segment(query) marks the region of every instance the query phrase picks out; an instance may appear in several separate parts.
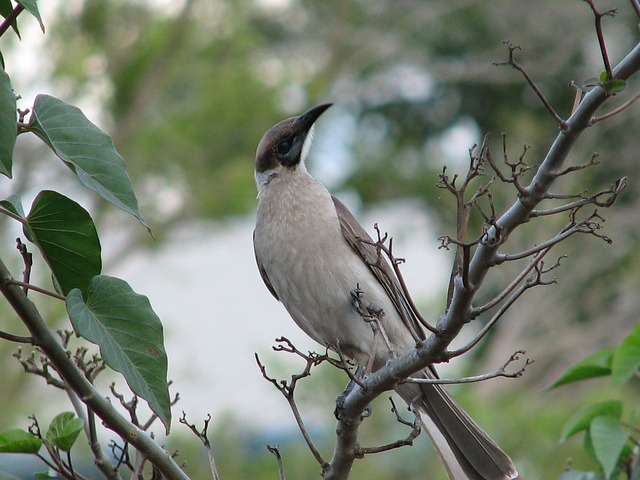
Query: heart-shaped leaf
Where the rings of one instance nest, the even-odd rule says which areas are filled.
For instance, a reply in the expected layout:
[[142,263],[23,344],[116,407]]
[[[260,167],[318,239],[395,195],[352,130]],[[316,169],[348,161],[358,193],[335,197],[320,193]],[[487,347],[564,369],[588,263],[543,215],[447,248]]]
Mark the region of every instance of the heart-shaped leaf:
[[31,210],[26,218],[25,235],[38,246],[49,266],[63,294],[67,293],[74,288],[78,288],[86,293],[90,280],[101,272],[101,247],[93,221],[87,211],[74,201],[54,191],[42,191],[33,202]]
[[52,421],[45,436],[46,440],[57,447],[62,451],[69,452],[82,430],[84,425],[83,421],[72,412],[64,412],[57,415]]
[[167,377],[168,363],[163,341],[163,330],[161,322],[152,309],[147,297],[135,293],[127,283],[120,279],[102,275],[96,277],[91,281],[85,302],[80,291],[75,289],[68,293],[66,301],[68,313],[77,334],[98,345],[104,361],[113,369],[121,373],[134,393],[147,401],[150,407],[160,418],[168,432],[171,416]]

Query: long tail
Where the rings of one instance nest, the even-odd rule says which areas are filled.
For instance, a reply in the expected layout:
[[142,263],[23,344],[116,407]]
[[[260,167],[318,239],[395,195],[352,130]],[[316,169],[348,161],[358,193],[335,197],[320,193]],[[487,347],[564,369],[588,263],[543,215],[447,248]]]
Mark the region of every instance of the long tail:
[[[522,480],[512,461],[450,396],[440,384],[403,384],[396,388],[397,393],[410,405],[420,411],[423,427],[431,439],[445,466],[450,480]],[[425,372],[425,376],[432,376]]]

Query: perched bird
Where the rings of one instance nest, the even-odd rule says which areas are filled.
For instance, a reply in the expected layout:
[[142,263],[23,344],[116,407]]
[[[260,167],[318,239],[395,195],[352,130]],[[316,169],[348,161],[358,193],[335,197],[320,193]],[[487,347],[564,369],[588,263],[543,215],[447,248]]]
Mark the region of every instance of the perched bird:
[[[283,120],[265,133],[257,148],[255,174],[258,191],[258,204],[254,240],[255,255],[260,273],[268,289],[284,306],[297,325],[318,343],[352,359],[358,366],[374,371],[382,367],[389,359],[391,350],[397,355],[408,354],[425,335],[387,262],[375,264],[378,257],[369,235],[344,205],[308,173],[304,162],[309,150],[314,122],[332,104],[321,104],[299,116]],[[514,480],[520,478],[511,460],[448,394],[441,385],[403,383],[394,389],[408,404],[422,413],[421,420],[452,480]],[[358,301],[382,311],[380,329],[387,335],[376,335],[370,322],[366,322],[354,304],[357,296]],[[435,374],[431,366],[413,376],[433,378]]]

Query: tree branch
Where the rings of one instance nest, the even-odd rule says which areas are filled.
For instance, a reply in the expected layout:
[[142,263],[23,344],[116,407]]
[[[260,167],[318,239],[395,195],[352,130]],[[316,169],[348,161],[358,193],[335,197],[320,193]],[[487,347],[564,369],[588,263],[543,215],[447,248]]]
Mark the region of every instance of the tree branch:
[[[355,387],[344,396],[341,407],[341,414],[337,427],[337,439],[333,457],[322,473],[325,479],[346,478],[355,460],[354,452],[357,445],[357,431],[362,420],[362,414],[370,402],[384,391],[391,390],[400,378],[406,378],[430,364],[449,358],[445,351],[447,347],[465,325],[473,318],[472,302],[488,271],[493,265],[498,248],[516,227],[528,221],[533,210],[547,195],[576,140],[585,129],[591,125],[591,119],[597,110],[610,96],[600,85],[588,92],[569,118],[564,122],[551,110],[562,127],[532,179],[518,198],[484,233],[482,242],[477,245],[469,264],[468,281],[463,283],[458,274],[453,281],[453,292],[448,308],[436,325],[439,333],[430,335],[427,339],[419,343],[416,348],[407,354],[391,360],[386,365],[363,380],[364,388]],[[640,69],[640,43],[612,70],[616,79],[627,79]],[[521,292],[517,290],[494,317],[496,321]],[[525,283],[519,290],[528,288]]]

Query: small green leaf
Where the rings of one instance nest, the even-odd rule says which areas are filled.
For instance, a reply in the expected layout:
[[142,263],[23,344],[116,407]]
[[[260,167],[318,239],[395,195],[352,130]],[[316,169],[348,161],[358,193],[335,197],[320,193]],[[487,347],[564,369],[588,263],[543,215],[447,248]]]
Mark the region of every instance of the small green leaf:
[[615,350],[612,363],[612,382],[614,387],[620,385],[630,379],[637,372],[640,367],[640,324],[638,324],[627,337],[623,339],[619,345]]
[[0,452],[5,453],[28,453],[33,454],[37,453],[40,449],[42,442],[40,439],[28,432],[21,429],[12,429],[0,433]]
[[2,207],[15,215],[24,219],[25,215],[24,210],[22,206],[21,199],[19,195],[13,195],[4,200],[0,200],[0,207]]
[[38,246],[49,266],[64,295],[74,288],[79,288],[83,293],[87,291],[89,283],[93,277],[99,274],[101,270],[101,247],[93,221],[87,211],[74,201],[54,191],[42,191],[36,198],[26,219],[25,235]]
[[62,451],[69,452],[83,428],[84,422],[72,412],[64,412],[59,414],[53,419],[45,436],[46,440],[57,447]]
[[607,71],[602,71],[599,76],[599,79],[601,83],[605,83],[608,82],[609,78]]
[[59,477],[54,471],[50,470],[49,471],[35,472],[33,474],[34,477],[40,479],[58,479]]
[[627,86],[627,82],[623,79],[616,79],[609,81],[607,84],[608,91],[611,93],[618,93],[624,90]]
[[616,418],[620,418],[623,410],[623,405],[621,401],[615,400],[610,400],[604,402],[588,405],[577,412],[568,419],[563,426],[561,434],[561,441],[564,441],[573,435],[581,431],[588,429],[591,422],[594,418],[603,415],[609,415]]
[[15,145],[17,133],[16,100],[9,77],[4,70],[0,70],[0,174],[4,175],[11,179],[12,173],[12,168],[13,150]]
[[99,346],[102,357],[109,366],[123,375],[132,391],[147,401],[150,407],[160,418],[168,432],[171,416],[167,377],[168,362],[164,347],[162,323],[152,309],[147,297],[135,293],[124,280],[106,276],[97,276],[91,282],[85,303],[79,290],[73,289],[67,296],[67,311],[77,334]]
[[119,208],[135,216],[142,224],[148,228],[146,221],[139,209],[136,197],[123,159],[116,150],[112,138],[87,119],[80,109],[48,95],[37,95],[28,128],[44,141],[65,164],[75,173],[82,184],[91,189]]
[[613,346],[596,352],[586,357],[572,365],[560,375],[558,379],[548,387],[549,390],[557,387],[563,385],[570,383],[611,374],[611,364],[615,349]]
[[38,21],[40,26],[43,33],[45,32],[45,28],[40,15],[37,4],[37,0],[15,0],[20,4]]
[[629,433],[622,427],[619,419],[609,415],[602,415],[593,419],[590,426],[590,434],[595,454],[604,471],[607,478],[610,478],[617,466],[622,452],[629,437]]

